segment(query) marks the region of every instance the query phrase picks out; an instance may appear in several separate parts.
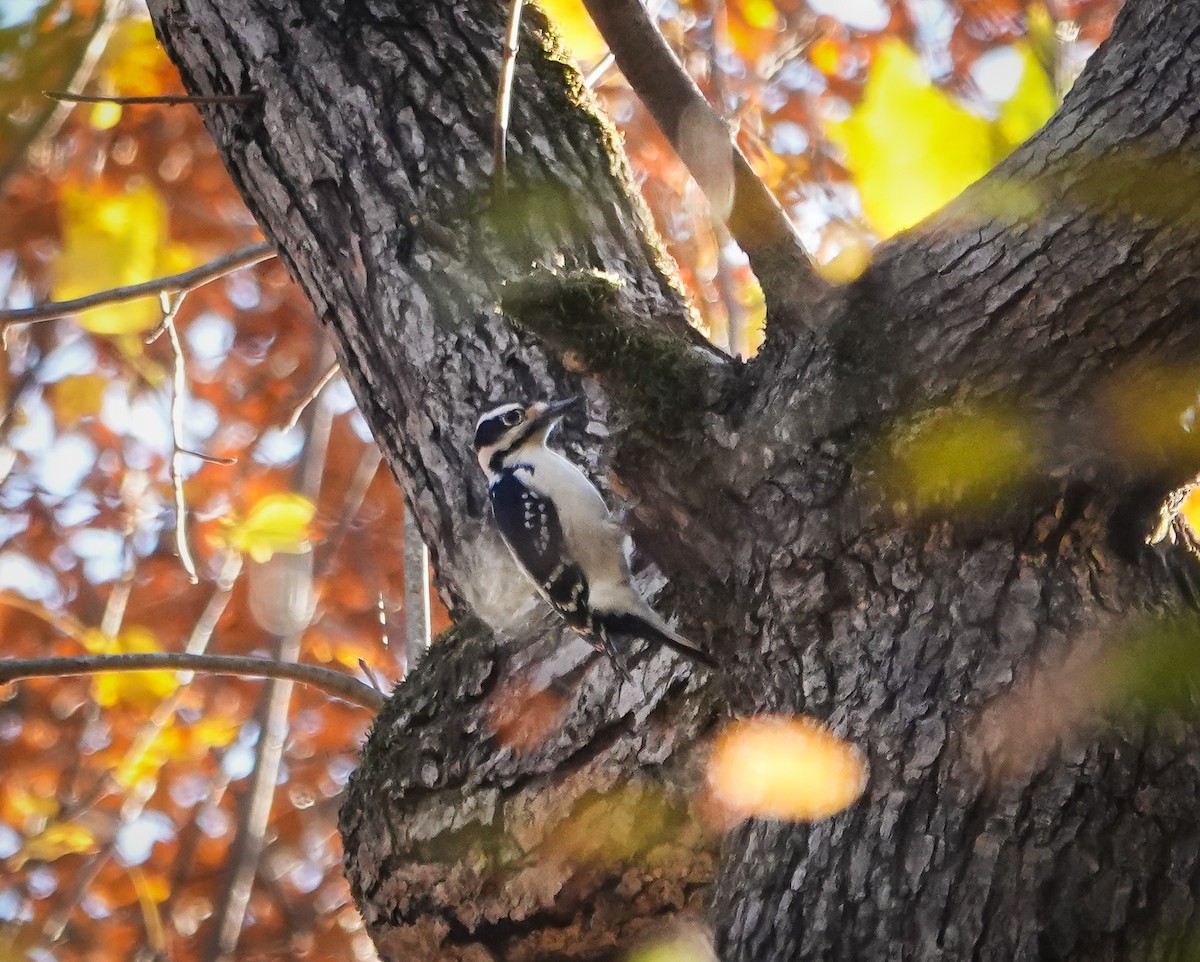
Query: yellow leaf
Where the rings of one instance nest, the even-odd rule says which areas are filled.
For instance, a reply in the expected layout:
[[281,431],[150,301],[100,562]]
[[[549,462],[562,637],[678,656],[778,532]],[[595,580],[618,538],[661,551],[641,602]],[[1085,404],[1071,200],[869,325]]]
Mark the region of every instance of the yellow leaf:
[[964,109],[953,98],[931,84],[916,54],[899,39],[885,40],[873,59],[861,102],[854,107],[848,120],[828,126],[830,137],[841,146],[860,193],[866,218],[882,238],[912,226],[946,203],[991,168],[995,155],[989,121]]
[[734,816],[809,821],[830,817],[855,801],[866,787],[867,765],[861,752],[812,719],[798,717],[760,716],[731,723],[718,735],[707,765],[707,780],[714,801]]
[[99,74],[103,86],[117,94],[128,96],[151,96],[162,92],[164,76],[170,76],[172,72],[167,58],[155,35],[152,23],[149,18],[128,17],[121,19],[113,30],[102,57]]
[[9,782],[5,787],[6,801],[6,816],[26,822],[42,822],[58,812],[58,803],[53,797],[33,790],[24,785]]
[[109,380],[101,374],[68,375],[51,387],[52,405],[60,421],[66,426],[76,426],[83,418],[96,416],[100,410],[104,394]]
[[741,6],[741,14],[749,25],[758,29],[769,30],[778,30],[780,19],[774,4],[769,0],[742,0]]
[[577,60],[588,62],[597,60],[605,54],[607,46],[592,20],[581,0],[541,0],[541,6],[554,26],[564,46]]
[[20,851],[12,858],[17,868],[29,860],[53,861],[65,855],[92,852],[96,850],[96,840],[92,831],[76,822],[57,822],[50,825],[40,833],[27,841]]
[[999,155],[995,157],[993,162],[997,162],[1041,127],[1057,107],[1057,98],[1052,81],[1038,60],[1029,43],[1021,42],[1013,45],[1013,49],[1019,54],[1023,69],[1022,77],[1012,97],[1003,104],[995,125],[999,140]]
[[[167,211],[154,188],[145,184],[121,191],[108,190],[100,186],[64,188],[62,201],[63,247],[55,267],[54,298],[69,299],[149,280],[156,276],[159,253],[166,243]],[[94,308],[79,315],[79,325],[96,334],[135,334],[153,327],[162,316],[156,296]]]
[[315,516],[315,505],[306,497],[293,493],[275,493],[264,497],[254,506],[244,520],[227,522],[226,540],[229,545],[240,552],[249,554],[255,562],[266,563],[276,552],[302,554],[311,548],[311,524]]
[[[121,703],[153,706],[179,688],[175,672],[166,670],[148,670],[130,672],[101,672],[93,677],[93,696],[99,705],[109,707]],[[82,644],[90,652],[97,654],[143,653],[156,652],[162,650],[156,638],[149,630],[139,626],[129,626],[116,637],[108,636],[97,630],[87,630],[82,639]]]

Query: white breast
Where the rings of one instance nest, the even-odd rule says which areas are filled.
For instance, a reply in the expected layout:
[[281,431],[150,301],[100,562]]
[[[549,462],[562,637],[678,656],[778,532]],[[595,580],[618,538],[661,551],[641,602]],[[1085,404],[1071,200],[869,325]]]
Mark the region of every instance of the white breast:
[[598,491],[578,468],[564,457],[544,446],[522,454],[521,460],[533,470],[517,469],[519,479],[537,493],[552,500],[557,508],[568,552],[574,561],[580,565],[589,581],[591,606],[598,609],[611,609],[626,602],[626,596],[630,593],[628,559],[628,537],[612,517]]

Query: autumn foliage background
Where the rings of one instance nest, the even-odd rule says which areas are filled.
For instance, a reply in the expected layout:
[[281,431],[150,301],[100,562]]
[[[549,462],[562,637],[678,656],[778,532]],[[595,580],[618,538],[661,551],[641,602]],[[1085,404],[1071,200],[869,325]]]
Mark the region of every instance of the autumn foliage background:
[[[33,324],[6,325],[0,403],[0,656],[190,650],[286,657],[337,668],[389,689],[406,671],[402,500],[340,378],[298,410],[333,362],[329,343],[282,266],[271,260],[187,293],[175,317],[186,382],[182,437],[172,438],[173,350],[156,297]],[[335,810],[370,718],[366,712],[316,691],[247,680],[146,673],[26,682],[0,689],[0,958],[215,958],[230,947],[217,934],[232,925],[239,957],[372,958],[341,873]],[[837,0],[647,1],[682,60],[737,130],[739,143],[789,211],[825,276],[838,281],[858,276],[878,241],[913,224],[987,170],[1043,121],[1113,21],[1116,0]],[[186,270],[261,240],[193,106],[62,105],[41,96],[48,89],[133,97],[182,92],[141,8],[116,0],[11,0],[0,7],[0,309],[20,309]],[[644,192],[712,340],[730,352],[749,356],[762,336],[763,304],[744,260],[615,69],[577,2],[546,3],[602,105],[619,125]],[[178,554],[172,460],[182,486],[195,584]],[[434,631],[448,619],[434,598]]]

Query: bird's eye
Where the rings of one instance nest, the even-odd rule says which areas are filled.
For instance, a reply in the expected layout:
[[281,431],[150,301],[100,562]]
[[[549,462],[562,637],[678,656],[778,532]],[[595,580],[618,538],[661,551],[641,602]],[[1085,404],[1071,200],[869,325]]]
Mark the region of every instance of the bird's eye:
[[505,426],[510,427],[517,425],[522,419],[522,414],[519,410],[515,410],[506,413],[501,417],[502,422]]

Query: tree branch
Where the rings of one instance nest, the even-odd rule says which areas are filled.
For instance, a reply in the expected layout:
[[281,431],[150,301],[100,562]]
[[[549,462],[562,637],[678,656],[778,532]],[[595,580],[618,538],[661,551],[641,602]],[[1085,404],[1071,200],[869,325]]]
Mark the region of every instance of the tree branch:
[[374,689],[342,673],[316,666],[244,656],[155,652],[72,656],[25,659],[0,659],[0,684],[36,677],[59,677],[117,671],[175,670],[291,680],[317,688],[346,701],[375,712],[381,709],[387,700]]
[[624,75],[674,149],[708,197],[715,212],[726,221],[730,232],[748,256],[769,305],[781,305],[784,315],[805,317],[803,303],[820,298],[828,289],[815,272],[785,211],[733,141],[729,126],[707,100],[675,56],[640,0],[583,0]]
[[67,91],[44,91],[43,95],[52,100],[63,103],[138,105],[166,105],[170,106],[190,104],[197,105],[244,105],[253,103],[262,98],[258,94],[201,96],[181,95],[132,96],[111,96],[78,94]]
[[142,297],[193,290],[236,271],[275,257],[273,245],[266,241],[243,248],[187,271],[154,279],[141,283],[102,291],[65,301],[50,302],[28,308],[0,311],[0,329],[13,325],[48,320],[102,306],[130,301]]

